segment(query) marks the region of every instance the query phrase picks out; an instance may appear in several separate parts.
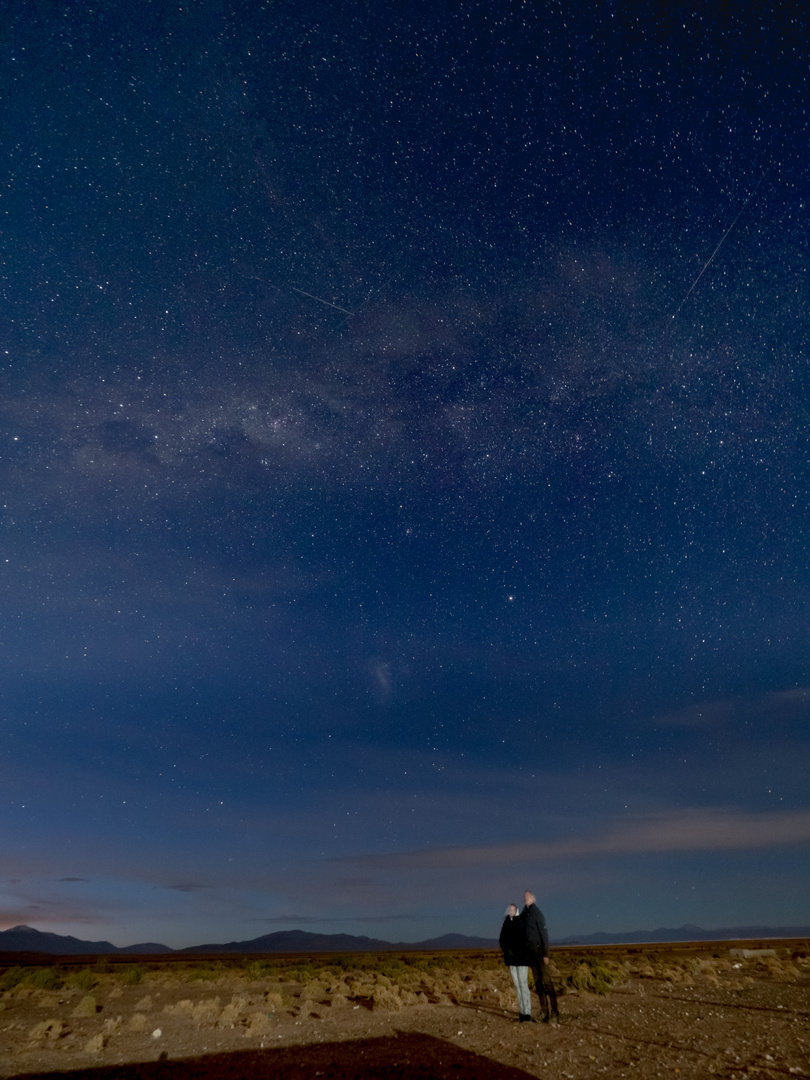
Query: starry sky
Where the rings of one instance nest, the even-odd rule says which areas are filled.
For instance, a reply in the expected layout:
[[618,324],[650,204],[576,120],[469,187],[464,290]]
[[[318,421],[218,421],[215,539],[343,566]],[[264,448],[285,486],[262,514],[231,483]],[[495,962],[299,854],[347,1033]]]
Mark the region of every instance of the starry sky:
[[415,942],[449,932],[497,936],[506,903],[535,891],[553,936],[695,924],[709,928],[810,923],[810,695],[808,141],[808,17],[800,5],[406,0],[402,3],[199,0],[15,2],[7,6],[0,50],[2,104],[0,391],[0,924],[172,947],[249,938],[291,927]]

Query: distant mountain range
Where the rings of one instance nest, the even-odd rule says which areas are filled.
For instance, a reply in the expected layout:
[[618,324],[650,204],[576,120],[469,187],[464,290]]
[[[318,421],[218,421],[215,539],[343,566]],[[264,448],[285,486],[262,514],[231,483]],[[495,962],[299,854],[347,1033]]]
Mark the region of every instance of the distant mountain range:
[[0,933],[0,953],[30,952],[54,955],[154,954],[272,953],[378,952],[411,950],[426,951],[497,948],[498,940],[452,934],[414,943],[394,943],[363,936],[319,934],[298,930],[280,931],[249,940],[193,946],[178,951],[157,943],[145,943],[119,948],[106,941],[84,941],[74,937],[39,931],[26,925],[21,925]]
[[747,940],[765,938],[797,938],[810,936],[810,926],[780,927],[748,926],[707,930],[697,926],[687,924],[679,928],[660,928],[650,931],[634,931],[622,933],[608,933],[600,932],[590,935],[571,936],[554,943],[561,946],[576,945],[671,943],[693,941]]
[[[180,953],[243,953],[247,952],[266,953],[379,952],[404,950],[423,951],[466,949],[489,949],[498,947],[498,940],[452,934],[414,943],[396,943],[367,937],[342,934],[317,934],[299,930],[278,931],[247,941],[199,945],[176,951]],[[2,934],[0,934],[0,948],[2,948]]]
[[174,952],[168,946],[155,943],[145,943],[119,948],[106,941],[85,941],[74,937],[39,931],[26,925],[19,925],[0,933],[0,952],[24,952],[47,953],[51,955],[77,955],[130,953],[145,955]]
[[[499,946],[496,939],[450,934],[418,942],[391,942],[367,937],[342,934],[318,934],[299,930],[279,931],[245,941],[201,945],[175,950],[158,943],[141,943],[120,948],[107,941],[88,941],[38,930],[21,925],[0,933],[0,953],[42,953],[51,955],[156,954],[205,954],[228,953],[252,954],[287,953],[297,954],[339,952],[435,951],[465,949],[494,949]],[[685,925],[676,929],[661,928],[651,931],[635,931],[615,934],[605,933],[569,937],[554,943],[561,946],[658,943],[810,937],[810,927],[773,927],[753,926],[708,930],[695,926]]]

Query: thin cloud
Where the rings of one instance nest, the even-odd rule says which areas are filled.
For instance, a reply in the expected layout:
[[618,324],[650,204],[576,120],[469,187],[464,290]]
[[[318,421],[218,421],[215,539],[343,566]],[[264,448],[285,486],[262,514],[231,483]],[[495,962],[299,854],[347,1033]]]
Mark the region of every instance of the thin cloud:
[[798,687],[774,692],[752,698],[742,697],[699,703],[657,717],[657,723],[662,726],[677,728],[721,727],[739,720],[761,720],[766,717],[770,720],[779,719],[787,720],[806,713],[806,707],[810,702],[810,687]]
[[574,859],[598,855],[744,850],[794,845],[810,842],[810,811],[747,813],[717,809],[696,809],[668,815],[660,815],[643,820],[618,823],[602,835],[558,841],[490,846],[447,847],[420,851],[355,856],[327,861],[355,863],[368,868],[387,869],[455,868],[521,864],[541,860]]

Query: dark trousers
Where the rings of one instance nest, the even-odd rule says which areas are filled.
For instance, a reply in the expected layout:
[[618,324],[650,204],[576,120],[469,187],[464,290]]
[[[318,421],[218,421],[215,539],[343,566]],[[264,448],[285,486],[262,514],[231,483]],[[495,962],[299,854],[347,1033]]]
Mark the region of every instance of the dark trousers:
[[530,966],[534,976],[535,986],[545,1018],[552,1014],[559,1016],[556,992],[550,976],[546,971],[546,964],[541,953],[532,950],[530,954]]

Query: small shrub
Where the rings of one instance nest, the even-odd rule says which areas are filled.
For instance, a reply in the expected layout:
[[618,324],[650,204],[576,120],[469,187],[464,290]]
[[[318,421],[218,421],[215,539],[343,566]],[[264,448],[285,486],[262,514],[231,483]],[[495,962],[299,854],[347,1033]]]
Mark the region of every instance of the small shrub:
[[91,995],[85,995],[74,1009],[72,1015],[75,1017],[84,1017],[95,1016],[97,1012],[97,1003],[95,998]]
[[91,969],[87,968],[82,970],[72,977],[71,981],[76,988],[83,991],[88,992],[94,988],[98,982],[97,974]]
[[56,1041],[64,1036],[68,1030],[64,1022],[58,1018],[51,1018],[53,1019],[43,1020],[30,1030],[30,1039],[34,1041],[46,1038],[52,1041]]
[[318,969],[317,974],[317,978],[327,982],[341,977],[343,973],[343,969],[335,966],[336,965],[329,965]]
[[220,1017],[220,998],[203,999],[195,1003],[190,999],[184,999],[174,1004],[169,1004],[163,1007],[163,1014],[185,1017],[192,1020],[198,1025],[215,1023]]
[[121,981],[126,985],[136,985],[140,983],[144,977],[145,971],[141,966],[136,964],[126,968],[121,973]]
[[224,964],[213,964],[208,966],[196,967],[189,972],[186,976],[186,981],[214,981],[222,975],[225,970]]
[[15,966],[4,972],[0,979],[0,990],[9,990],[15,987],[25,980],[26,973],[25,969],[19,966]]
[[235,1026],[240,1020],[250,1003],[249,999],[245,995],[234,994],[230,1003],[223,1008],[218,1019],[218,1024],[220,1027]]
[[417,958],[412,961],[410,965],[414,971],[422,973],[428,973],[431,969],[432,965],[429,960],[421,958]]
[[244,1036],[247,1038],[256,1037],[260,1037],[269,1033],[273,1027],[273,1020],[266,1013],[252,1013],[246,1020]]
[[249,980],[254,981],[258,981],[264,979],[275,978],[278,974],[278,966],[264,961],[254,961],[246,966],[245,972]]
[[396,959],[384,960],[378,970],[382,974],[395,981],[397,980],[398,976],[402,975],[406,970],[405,965],[401,960]]
[[285,974],[285,979],[289,981],[298,982],[305,984],[313,980],[315,976],[315,972],[313,968],[308,966],[290,968]]
[[54,990],[59,989],[64,985],[64,981],[59,972],[52,968],[39,968],[27,974],[25,980],[29,985],[35,988],[45,990]]
[[307,982],[302,988],[300,998],[309,1000],[318,1001],[326,995],[326,985],[319,980],[314,980]]
[[606,966],[596,959],[589,959],[581,962],[575,970],[572,975],[568,976],[568,984],[576,990],[585,991],[597,994],[607,994],[612,983],[616,978],[616,972]]
[[401,1010],[403,1003],[399,993],[396,988],[378,985],[373,989],[372,994],[373,1008],[388,1011],[397,1011]]

